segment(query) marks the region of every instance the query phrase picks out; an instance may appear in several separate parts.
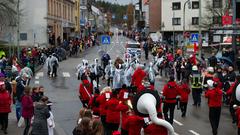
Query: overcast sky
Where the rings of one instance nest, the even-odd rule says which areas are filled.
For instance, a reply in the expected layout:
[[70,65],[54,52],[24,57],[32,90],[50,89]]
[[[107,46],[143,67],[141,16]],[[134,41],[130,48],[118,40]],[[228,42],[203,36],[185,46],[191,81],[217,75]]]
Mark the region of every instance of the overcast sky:
[[105,0],[103,1],[108,1],[114,3],[116,2],[120,4],[125,5],[129,4],[131,2],[135,3],[139,0]]

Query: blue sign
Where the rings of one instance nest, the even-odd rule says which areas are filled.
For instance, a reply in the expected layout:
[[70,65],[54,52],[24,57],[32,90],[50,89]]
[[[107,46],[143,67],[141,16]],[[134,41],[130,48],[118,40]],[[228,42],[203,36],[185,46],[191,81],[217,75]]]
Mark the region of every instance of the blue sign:
[[111,44],[111,37],[109,36],[101,36],[101,43],[104,44]]
[[127,15],[124,15],[123,18],[125,20],[129,19],[128,18]]
[[114,15],[112,15],[112,19],[115,19],[117,17]]
[[198,42],[199,38],[199,34],[198,33],[195,33],[191,34],[191,39],[190,39],[192,43],[194,43]]

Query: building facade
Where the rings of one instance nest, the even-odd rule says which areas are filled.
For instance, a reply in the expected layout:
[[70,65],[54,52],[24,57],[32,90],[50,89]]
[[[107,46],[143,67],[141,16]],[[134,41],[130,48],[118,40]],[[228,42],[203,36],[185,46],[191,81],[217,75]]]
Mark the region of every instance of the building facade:
[[[160,9],[164,8],[162,6],[162,0],[151,0],[147,3],[149,3],[149,29],[150,32],[156,32],[160,30],[161,29],[162,17],[162,12],[161,14],[162,10]],[[167,0],[169,1],[171,0]]]
[[75,7],[74,0],[48,0],[47,20],[48,26],[48,31],[49,43],[53,45],[55,45],[60,42],[64,39],[69,39],[70,37],[74,37],[74,21],[75,23],[74,15]]

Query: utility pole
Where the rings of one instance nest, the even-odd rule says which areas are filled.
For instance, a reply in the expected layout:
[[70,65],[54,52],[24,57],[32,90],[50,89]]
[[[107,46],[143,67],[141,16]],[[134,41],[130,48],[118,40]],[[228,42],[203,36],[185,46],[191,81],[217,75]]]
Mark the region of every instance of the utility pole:
[[20,0],[18,0],[17,3],[17,56],[19,60],[20,58],[20,9],[19,8],[20,4]]
[[232,20],[233,30],[234,28],[232,38],[232,46],[234,53],[235,58],[235,62],[233,63],[235,63],[237,58],[237,54],[236,39],[236,0],[232,0],[232,16],[233,14]]
[[185,16],[186,4],[190,2],[190,0],[188,0],[184,3],[183,16],[183,45],[185,48],[185,42],[186,42],[185,38],[184,34],[185,36]]
[[202,13],[202,8],[201,4],[202,6],[201,0],[199,0],[199,17],[198,21],[199,31],[199,39],[198,43],[199,49],[199,56],[201,59],[202,53],[202,33],[201,35],[202,32],[200,22],[201,24],[202,15],[201,11]]

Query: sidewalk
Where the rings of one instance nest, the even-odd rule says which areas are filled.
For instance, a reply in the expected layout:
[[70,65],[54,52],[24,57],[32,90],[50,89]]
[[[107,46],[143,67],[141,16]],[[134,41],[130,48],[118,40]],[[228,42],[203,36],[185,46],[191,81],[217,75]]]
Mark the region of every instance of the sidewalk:
[[[23,134],[23,132],[24,128],[18,128],[17,125],[17,120],[15,114],[15,109],[13,105],[12,107],[12,111],[9,115],[9,119],[8,130],[8,135],[18,135]],[[0,133],[0,135],[4,134],[2,133]]]

